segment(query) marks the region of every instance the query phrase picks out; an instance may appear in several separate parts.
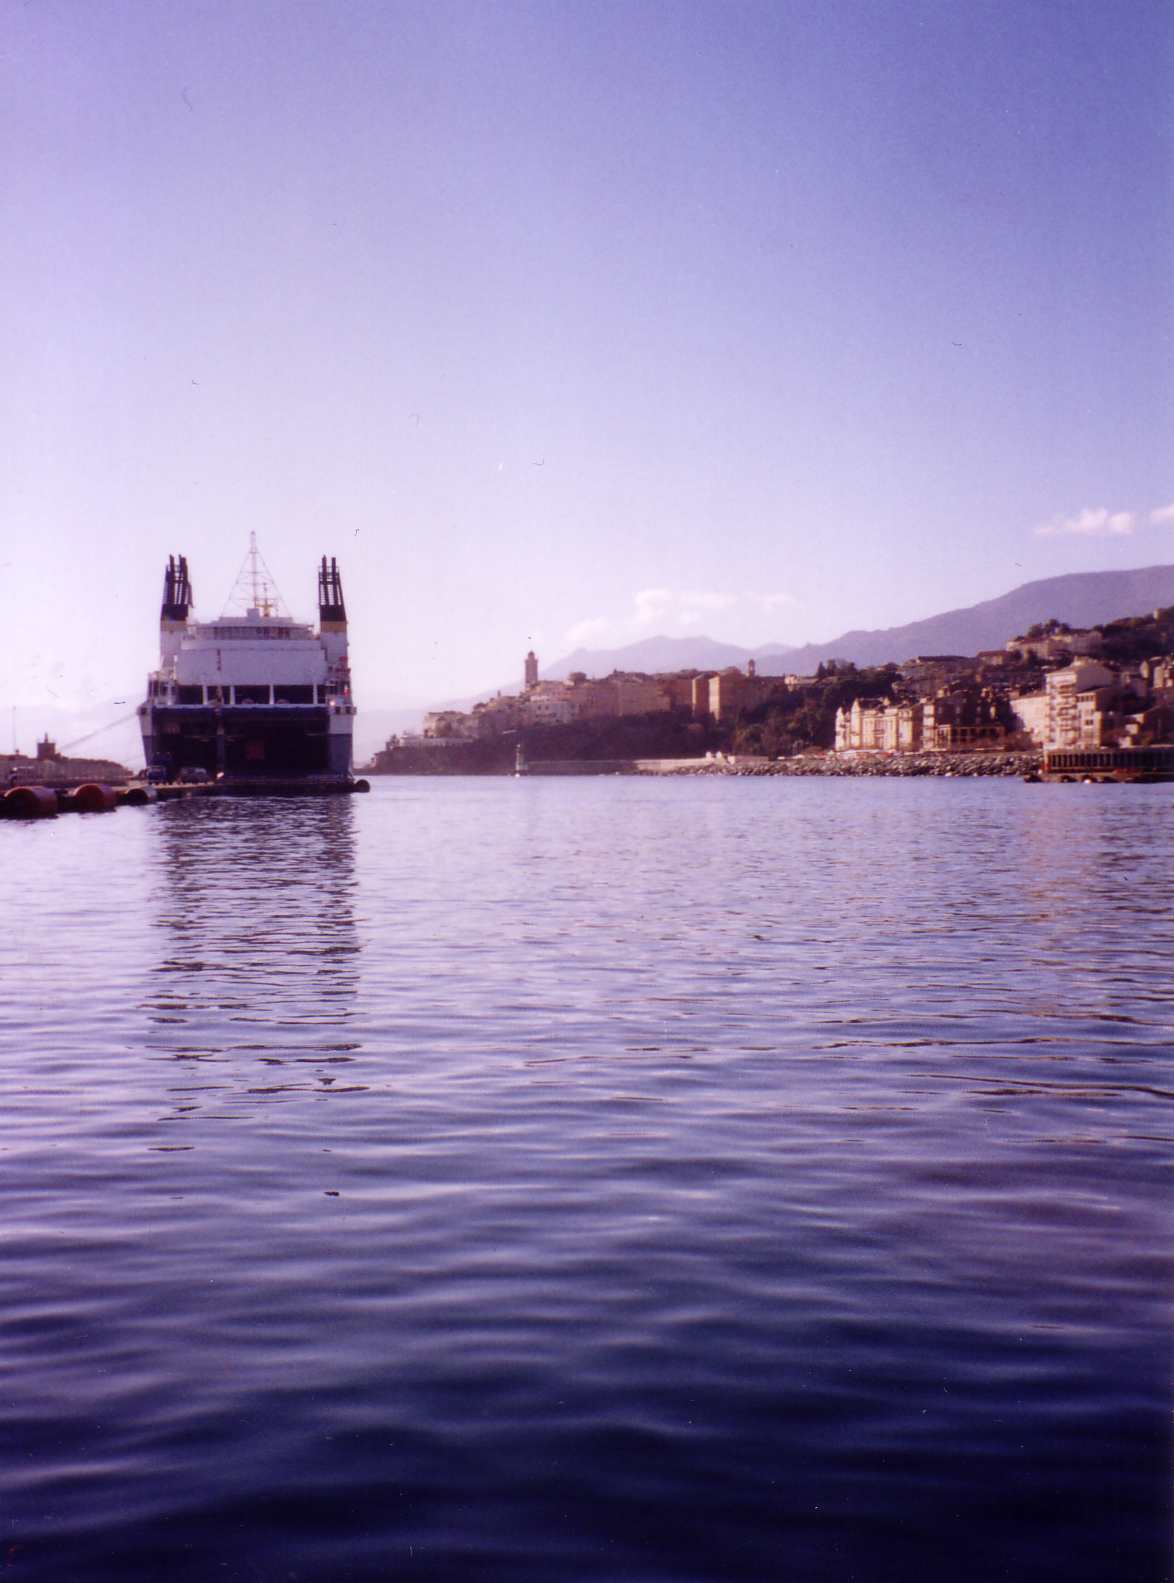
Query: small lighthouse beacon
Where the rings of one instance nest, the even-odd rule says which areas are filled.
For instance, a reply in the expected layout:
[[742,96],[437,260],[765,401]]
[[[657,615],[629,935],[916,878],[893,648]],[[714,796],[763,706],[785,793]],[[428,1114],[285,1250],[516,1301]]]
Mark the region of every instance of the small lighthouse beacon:
[[524,663],[524,687],[527,691],[538,684],[538,660],[532,648],[526,655]]

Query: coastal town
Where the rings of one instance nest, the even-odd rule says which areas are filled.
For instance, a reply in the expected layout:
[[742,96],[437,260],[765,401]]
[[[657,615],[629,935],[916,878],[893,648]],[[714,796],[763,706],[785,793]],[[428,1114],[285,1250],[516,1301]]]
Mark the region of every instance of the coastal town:
[[441,709],[425,715],[422,732],[392,738],[370,767],[377,774],[491,766],[510,742],[524,742],[531,757],[590,757],[592,744],[622,739],[637,753],[663,749],[671,721],[679,754],[776,760],[821,753],[835,756],[1032,755],[1149,749],[1174,742],[1174,606],[1079,631],[1059,621],[1043,622],[978,655],[920,655],[880,667],[859,668],[847,660],[829,660],[812,675],[762,673],[757,665],[653,674],[616,671],[602,678],[574,671],[564,679],[541,679],[534,651],[525,656],[522,688],[517,694],[498,693],[464,709]]

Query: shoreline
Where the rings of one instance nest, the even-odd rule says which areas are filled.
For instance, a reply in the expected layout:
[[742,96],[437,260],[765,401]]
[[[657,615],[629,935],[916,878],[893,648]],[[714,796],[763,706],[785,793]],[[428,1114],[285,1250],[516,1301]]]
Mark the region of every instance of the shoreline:
[[[1020,777],[1043,773],[1043,750],[1028,751],[893,753],[876,752],[812,753],[774,760],[738,754],[714,758],[531,759],[520,773],[520,778],[617,775],[668,776],[913,777]],[[366,768],[363,775],[393,778],[404,776],[433,777],[453,774],[512,778],[519,773],[513,768],[455,769],[439,762],[434,769],[416,764],[410,769],[383,771]]]

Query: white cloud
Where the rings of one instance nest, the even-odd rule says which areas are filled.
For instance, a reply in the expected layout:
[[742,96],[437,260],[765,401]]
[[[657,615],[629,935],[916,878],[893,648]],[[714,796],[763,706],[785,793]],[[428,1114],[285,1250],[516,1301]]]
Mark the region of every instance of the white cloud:
[[1149,513],[1149,520],[1151,524],[1160,525],[1174,525],[1174,502],[1164,507],[1156,508]]
[[1075,515],[1065,518],[1059,517],[1036,528],[1037,537],[1074,536],[1093,537],[1104,536],[1128,536],[1134,532],[1136,520],[1135,513],[1128,511],[1111,512],[1105,507],[1096,508],[1086,507]]
[[614,623],[604,618],[586,618],[570,626],[565,633],[565,641],[576,647],[614,639],[617,635]]
[[592,617],[577,622],[566,631],[565,640],[572,645],[619,645],[658,631],[670,635],[702,627],[716,616],[732,612],[761,619],[762,612],[770,613],[797,602],[794,596],[782,592],[760,593],[739,593],[721,590],[684,590],[665,587],[640,589],[633,595],[629,614],[616,618]]
[[675,596],[671,590],[664,588],[639,590],[634,596],[634,619],[638,625],[651,625],[662,619],[672,608]]
[[634,595],[634,622],[640,627],[659,625],[693,625],[702,619],[702,614],[728,610],[739,604],[739,595],[727,592],[657,588],[641,590]]

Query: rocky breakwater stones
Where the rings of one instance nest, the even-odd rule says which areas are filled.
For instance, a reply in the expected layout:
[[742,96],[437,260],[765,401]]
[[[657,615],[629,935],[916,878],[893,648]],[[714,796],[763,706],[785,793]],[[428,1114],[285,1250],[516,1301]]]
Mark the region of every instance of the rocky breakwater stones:
[[695,775],[881,777],[1019,777],[1040,770],[1043,755],[1036,752],[1000,752],[954,753],[949,752],[836,754],[829,752],[798,755],[769,762],[739,763],[736,755],[716,761],[708,761],[672,772]]

